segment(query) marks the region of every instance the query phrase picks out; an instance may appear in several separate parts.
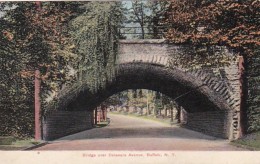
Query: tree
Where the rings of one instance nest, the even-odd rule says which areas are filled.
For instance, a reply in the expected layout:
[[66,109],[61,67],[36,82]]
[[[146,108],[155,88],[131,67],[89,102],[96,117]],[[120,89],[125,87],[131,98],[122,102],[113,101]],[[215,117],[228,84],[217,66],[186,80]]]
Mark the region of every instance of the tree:
[[[0,3],[0,10],[5,13],[0,19],[0,61],[1,75],[0,79],[1,83],[0,88],[0,128],[2,135],[11,135],[21,137],[28,137],[33,134],[34,119],[33,114],[33,81],[35,69],[40,69],[42,76],[42,105],[44,109],[42,115],[51,110],[55,110],[58,105],[62,106],[68,102],[70,97],[61,98],[63,89],[64,90],[72,93],[66,96],[76,96],[72,94],[83,89],[96,90],[105,85],[107,80],[112,80],[113,70],[117,49],[117,28],[121,20],[121,14],[120,3],[108,2],[10,2]],[[84,73],[84,75],[78,76],[77,72]],[[67,88],[63,86],[66,84]]]
[[114,65],[117,53],[117,46],[118,34],[117,27],[121,24],[122,14],[121,15],[122,9],[120,3],[112,2],[90,2],[82,7],[86,10],[82,14],[71,21],[70,32],[75,46],[74,51],[79,57],[77,69],[79,73],[79,80],[88,82],[88,86],[91,91],[99,89],[100,87],[104,87],[106,80],[111,80],[113,72]]
[[168,10],[165,14],[166,18],[165,17],[164,23],[170,27],[167,33],[166,38],[170,41],[176,43],[191,43],[195,45],[224,45],[238,50],[245,51],[249,54],[252,54],[250,50],[251,49],[260,45],[259,34],[259,14],[258,10],[260,6],[260,2],[257,0],[239,1],[217,0],[210,1],[206,0],[199,1],[197,0],[173,0]]
[[132,12],[134,16],[134,22],[139,24],[141,28],[141,39],[144,39],[144,35],[145,31],[144,33],[145,17],[146,17],[144,9],[144,5],[143,1],[132,1]]
[[[169,3],[169,2],[165,0],[161,1],[149,1],[145,0],[139,1],[133,0],[129,5],[129,3],[126,5],[131,7],[125,10],[129,10],[126,13],[126,19],[125,24],[127,25],[131,23],[134,27],[132,27],[136,30],[133,31],[141,34],[141,39],[148,38],[159,38],[159,34],[162,30],[159,24],[160,20],[163,18],[164,10]],[[139,25],[140,29],[140,32],[136,29]],[[127,31],[131,31],[131,27],[130,29]]]
[[[245,59],[245,72],[247,76],[244,80],[245,88],[243,89],[245,95],[248,96],[247,104],[248,131],[259,131],[260,129],[259,109],[256,104],[259,104],[260,100],[259,95],[259,89],[255,86],[259,84],[259,56],[260,34],[259,30],[260,24],[259,16],[260,0],[248,0],[244,1],[240,0],[235,1],[225,0],[173,0],[165,13],[165,18],[162,22],[164,25],[169,27],[165,37],[170,43],[188,44],[194,48],[190,54],[190,58],[185,59],[180,56],[183,61],[177,61],[185,63],[182,65],[196,65],[204,66],[207,64],[220,66],[223,64],[229,64],[230,59],[223,58],[223,56],[211,55],[215,53],[208,53],[211,47],[224,46],[236,52]],[[206,49],[200,54],[201,49]],[[245,94],[248,90],[248,95]]]
[[[68,68],[69,62],[73,61],[70,51],[67,47],[71,47],[66,27],[69,20],[75,16],[75,3],[59,2],[46,2],[42,3],[24,2],[5,2],[0,4],[0,9],[3,13],[0,19],[0,61],[1,75],[0,79],[1,83],[0,90],[0,115],[1,119],[0,128],[2,135],[11,135],[19,137],[30,137],[33,133],[34,120],[33,103],[33,85],[34,71],[37,69],[41,70],[43,86],[43,101],[49,91],[57,91],[62,84],[71,77],[68,76]],[[36,5],[40,5],[40,9]]]
[[164,18],[164,15],[167,9],[170,4],[170,2],[166,0],[156,0],[152,1],[147,1],[147,6],[150,10],[149,20],[148,22],[148,26],[149,30],[152,34],[151,38],[156,39],[161,38],[163,32],[165,32],[166,27],[163,27],[161,23],[161,22]]

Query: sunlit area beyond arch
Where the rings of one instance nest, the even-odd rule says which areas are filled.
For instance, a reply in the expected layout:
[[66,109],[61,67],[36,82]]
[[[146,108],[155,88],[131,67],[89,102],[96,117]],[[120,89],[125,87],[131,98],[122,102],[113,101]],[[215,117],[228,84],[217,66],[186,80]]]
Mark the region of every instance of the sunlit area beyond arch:
[[[173,99],[159,92],[145,89],[136,89],[132,90],[126,90],[122,92],[117,93],[105,100],[102,104],[98,109],[101,109],[101,106],[104,105],[107,107],[108,112],[121,114],[139,117],[139,116],[148,118],[149,119],[157,119],[163,122],[168,123],[176,123],[180,122],[180,112],[182,107],[177,104],[177,103],[173,101]],[[185,111],[184,109],[181,110]]]

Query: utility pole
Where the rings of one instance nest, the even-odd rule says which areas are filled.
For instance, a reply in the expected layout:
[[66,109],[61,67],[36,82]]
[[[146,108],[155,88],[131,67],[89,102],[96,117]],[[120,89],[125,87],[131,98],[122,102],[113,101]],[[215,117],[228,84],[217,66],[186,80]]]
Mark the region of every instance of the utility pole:
[[[40,72],[37,68],[35,72],[35,81],[34,79],[35,87],[34,85],[35,89],[35,140],[41,140],[42,137],[40,136],[42,135],[41,132],[41,102],[40,95],[41,81],[41,77]],[[41,11],[41,2],[35,2],[36,4],[36,10]]]
[[40,118],[41,109],[40,92],[41,79],[40,78],[40,72],[41,71],[37,70],[35,72],[35,82],[34,80],[35,84],[35,140],[41,140],[41,122]]

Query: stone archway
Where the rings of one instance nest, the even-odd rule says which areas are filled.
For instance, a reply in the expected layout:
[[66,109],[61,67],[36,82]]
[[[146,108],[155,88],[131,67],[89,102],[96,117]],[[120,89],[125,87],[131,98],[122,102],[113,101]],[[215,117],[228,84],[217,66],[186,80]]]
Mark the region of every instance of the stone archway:
[[[92,110],[107,98],[112,95],[127,89],[148,89],[161,92],[173,98],[177,98],[178,96],[188,92],[189,93],[176,100],[178,104],[182,106],[188,113],[187,118],[187,127],[199,131],[218,137],[233,139],[239,136],[237,127],[234,127],[234,120],[238,115],[237,111],[240,107],[239,79],[237,61],[227,67],[222,68],[225,74],[224,79],[220,79],[213,73],[213,69],[187,71],[180,68],[169,68],[167,66],[170,54],[175,53],[182,53],[182,47],[180,46],[166,44],[160,40],[152,41],[147,40],[142,42],[124,41],[120,43],[119,59],[117,59],[115,75],[111,81],[107,82],[106,87],[99,90],[94,93],[89,92],[86,88],[76,95],[71,101],[59,106],[57,111],[45,116],[43,128],[44,138],[47,140],[59,137],[85,129],[91,128],[92,119],[91,114]],[[83,123],[89,126],[81,126]],[[88,115],[88,118],[81,116]],[[54,131],[57,135],[53,136]],[[62,122],[62,128],[60,122]]]

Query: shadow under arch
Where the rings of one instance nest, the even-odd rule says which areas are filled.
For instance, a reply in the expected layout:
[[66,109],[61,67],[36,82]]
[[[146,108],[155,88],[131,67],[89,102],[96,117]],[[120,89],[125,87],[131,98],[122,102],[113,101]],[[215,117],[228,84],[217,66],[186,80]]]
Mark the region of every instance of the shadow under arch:
[[112,81],[107,83],[106,87],[98,90],[96,93],[92,93],[87,90],[82,91],[77,95],[75,99],[68,103],[68,107],[64,109],[69,111],[78,110],[91,110],[98,106],[105,100],[112,95],[125,90],[130,89],[147,89],[157,91],[162,93],[172,98],[187,111],[192,113],[195,112],[211,111],[224,110],[230,110],[229,106],[224,99],[220,97],[200,80],[200,78],[194,76],[188,73],[182,71],[178,69],[171,69],[161,65],[137,62],[135,63],[128,63],[120,64],[116,66],[116,73],[115,77]]

